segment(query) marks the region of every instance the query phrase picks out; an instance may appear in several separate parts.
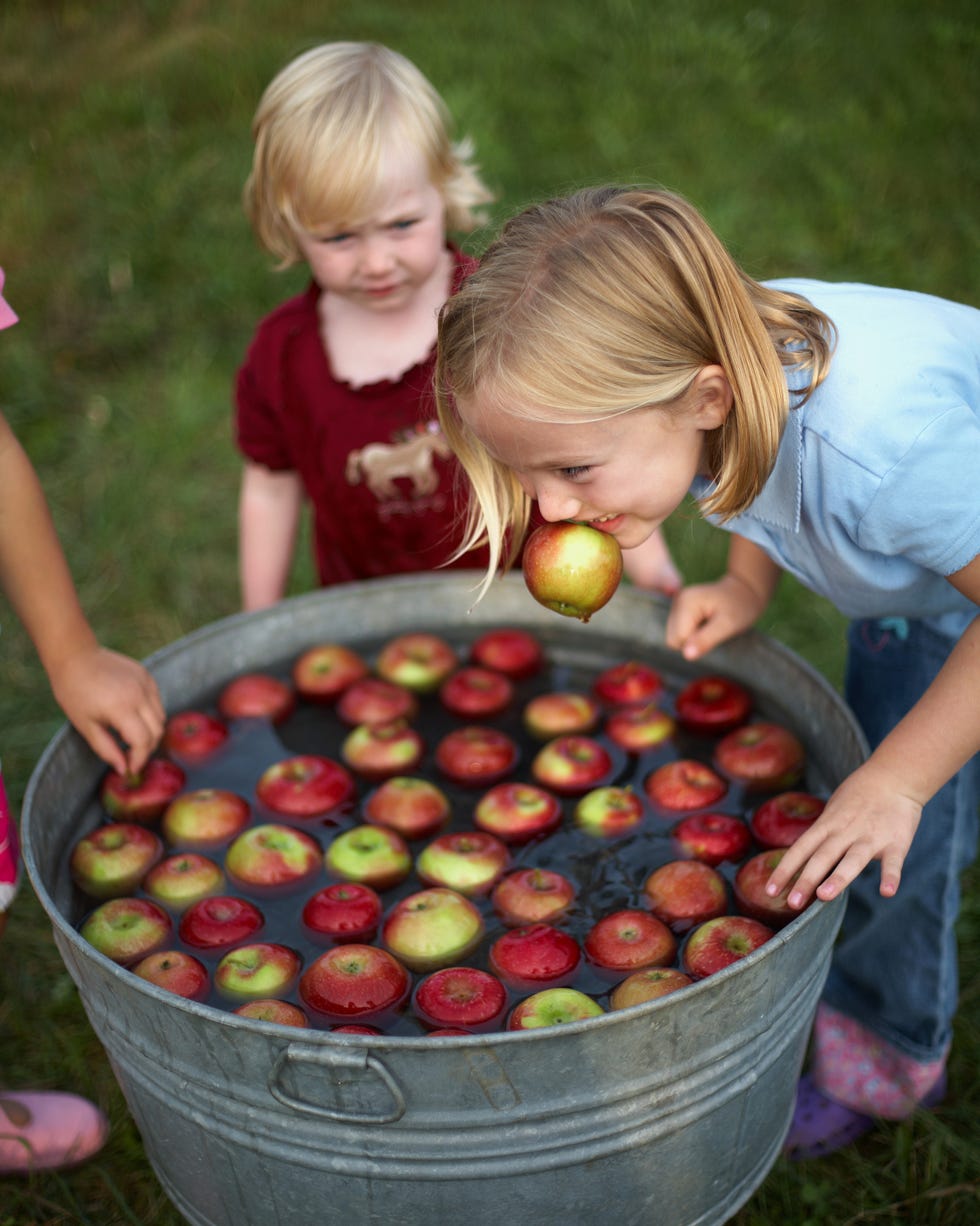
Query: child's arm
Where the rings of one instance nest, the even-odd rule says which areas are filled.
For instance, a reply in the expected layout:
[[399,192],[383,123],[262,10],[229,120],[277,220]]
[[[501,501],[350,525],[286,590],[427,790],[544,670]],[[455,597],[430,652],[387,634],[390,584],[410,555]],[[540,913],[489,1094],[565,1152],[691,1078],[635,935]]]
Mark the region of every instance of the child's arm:
[[643,589],[660,592],[668,596],[674,596],[682,587],[682,578],[674,563],[661,530],[657,529],[642,545],[623,551],[624,571],[635,585]]
[[[0,585],[32,639],[55,696],[64,713],[98,755],[120,772],[139,772],[163,731],[164,713],[157,686],[150,674],[136,661],[101,647],[84,615],[36,473],[5,420],[0,415]],[[120,748],[113,731],[127,744],[127,749]]]
[[302,478],[293,470],[275,471],[251,462],[246,462],[242,477],[239,505],[239,564],[243,610],[250,611],[270,605],[281,599],[285,592],[292,561],[303,496]]

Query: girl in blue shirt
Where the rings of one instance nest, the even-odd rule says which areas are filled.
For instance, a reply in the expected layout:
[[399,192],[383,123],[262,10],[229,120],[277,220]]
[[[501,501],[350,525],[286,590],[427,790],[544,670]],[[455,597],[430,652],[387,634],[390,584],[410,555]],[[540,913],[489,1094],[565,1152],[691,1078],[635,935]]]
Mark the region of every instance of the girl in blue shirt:
[[846,693],[873,746],[869,759],[836,789],[818,822],[787,852],[768,884],[775,894],[799,872],[790,903],[800,908],[815,894],[826,901],[850,885],[848,909],[814,1030],[812,1070],[801,1082],[787,1149],[799,1157],[827,1153],[863,1133],[879,1118],[900,1118],[941,1097],[957,995],[956,919],[960,874],[976,854],[980,767],[980,492],[980,311],[927,296],[860,285],[754,281],[738,268],[701,216],[683,199],[663,191],[600,187],[531,208],[509,222],[475,273],[441,311],[437,379],[442,425],[474,488],[464,549],[487,537],[493,571],[512,562],[534,500],[545,520],[582,520],[612,534],[624,549],[645,542],[691,490],[708,518],[732,534],[726,573],[716,582],[684,588],[673,600],[666,642],[692,661],[757,621],[785,568],[851,618]]

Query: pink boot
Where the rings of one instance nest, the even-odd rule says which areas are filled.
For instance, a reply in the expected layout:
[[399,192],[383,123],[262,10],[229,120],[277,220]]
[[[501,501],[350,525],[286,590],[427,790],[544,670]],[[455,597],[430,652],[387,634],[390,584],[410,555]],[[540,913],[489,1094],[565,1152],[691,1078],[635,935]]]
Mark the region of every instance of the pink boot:
[[102,1112],[90,1102],[73,1094],[44,1091],[8,1093],[0,1091],[0,1175],[29,1174],[35,1171],[73,1166],[86,1160],[102,1149],[108,1134],[108,1122]]

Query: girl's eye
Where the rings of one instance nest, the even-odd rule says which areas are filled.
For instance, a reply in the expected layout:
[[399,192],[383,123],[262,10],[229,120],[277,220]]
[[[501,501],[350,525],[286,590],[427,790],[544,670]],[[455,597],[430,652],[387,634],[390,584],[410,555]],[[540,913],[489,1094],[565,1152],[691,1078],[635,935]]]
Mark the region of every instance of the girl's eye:
[[338,234],[323,236],[317,239],[320,244],[329,245],[338,245],[354,237],[350,233],[344,232]]
[[590,466],[586,465],[573,466],[566,467],[559,470],[561,476],[566,479],[574,480],[590,473]]
[[399,231],[404,231],[408,230],[416,224],[417,219],[412,218],[410,219],[403,219],[393,222],[390,227],[392,230]]

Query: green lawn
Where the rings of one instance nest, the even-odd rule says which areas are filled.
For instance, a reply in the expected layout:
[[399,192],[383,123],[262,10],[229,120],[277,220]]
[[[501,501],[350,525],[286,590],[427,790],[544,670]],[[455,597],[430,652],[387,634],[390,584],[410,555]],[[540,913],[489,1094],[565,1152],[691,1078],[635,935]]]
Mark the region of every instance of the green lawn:
[[[759,277],[798,274],[892,284],[980,303],[980,21],[968,0],[833,0],[790,8],[703,0],[501,0],[485,6],[438,0],[362,0],[355,4],[280,0],[7,0],[0,7],[0,114],[4,204],[0,214],[0,259],[21,325],[0,337],[0,403],[40,469],[87,610],[104,642],[140,657],[237,607],[235,528],[238,464],[230,433],[230,381],[257,318],[303,282],[302,272],[275,273],[253,240],[238,203],[250,159],[250,117],[264,85],[289,58],[317,42],[346,37],[383,40],[412,57],[443,93],[499,196],[491,225],[470,243],[479,252],[498,222],[525,202],[587,182],[657,181],[693,198],[749,271]],[[0,1083],[78,1088],[110,1110],[114,1134],[100,1158],[77,1172],[26,1183],[0,1179],[0,1226],[75,1223],[171,1226],[179,1221],[145,1162],[137,1133],[56,951],[43,913],[25,886],[0,949]],[[833,1159],[796,1167],[781,1161],[735,1221],[738,1226],[818,1226],[855,1223],[963,1226],[980,1219],[980,1118],[976,1070],[980,1062],[980,913],[969,889],[961,925],[963,994],[951,1067],[951,1094],[940,1113],[877,1132]],[[7,784],[16,804],[40,753],[61,721],[24,635],[0,602],[0,747]],[[785,581],[763,627],[840,682],[843,622],[834,610]],[[676,515],[668,533],[684,570],[692,579],[716,573],[724,543],[690,512]],[[293,577],[293,591],[309,588],[313,572],[304,553]]]

